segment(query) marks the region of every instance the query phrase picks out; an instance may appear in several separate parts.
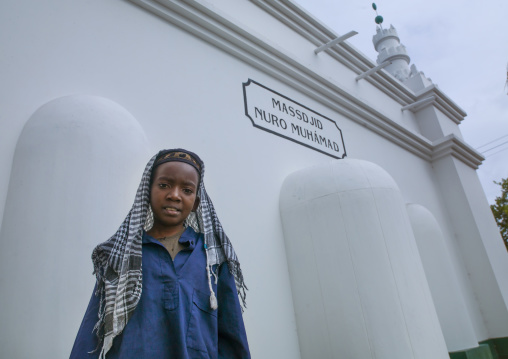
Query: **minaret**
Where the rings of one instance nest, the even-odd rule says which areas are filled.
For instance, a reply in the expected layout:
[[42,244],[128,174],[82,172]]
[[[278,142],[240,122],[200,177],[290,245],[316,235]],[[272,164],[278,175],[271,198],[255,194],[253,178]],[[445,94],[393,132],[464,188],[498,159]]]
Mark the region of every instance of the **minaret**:
[[396,30],[391,24],[389,29],[384,29],[380,26],[377,27],[377,33],[373,37],[373,41],[375,49],[379,53],[377,59],[377,63],[380,64],[387,61],[391,61],[392,63],[384,68],[390,73],[399,80],[403,81],[409,78],[410,71],[409,66],[410,58],[407,53],[405,46],[401,44]]
[[[376,24],[378,24],[376,31],[378,32],[373,37],[373,42],[375,49],[379,54],[377,58],[377,63],[380,64],[387,61],[393,62],[384,69],[401,81],[408,79],[410,74],[409,64],[410,62],[410,58],[407,53],[405,46],[401,44],[396,30],[391,24],[389,29],[382,29],[383,16],[377,15],[375,19]],[[377,8],[375,2],[371,5],[377,14]]]
[[404,45],[400,43],[397,31],[391,24],[389,29],[382,28],[383,17],[377,14],[377,7],[374,2],[372,6],[376,13],[375,21],[377,25],[376,33],[373,37],[373,42],[375,49],[378,53],[377,61],[378,65],[388,61],[392,63],[384,68],[384,69],[400,81],[404,83],[415,91],[433,84],[422,72],[419,72],[414,64],[409,67],[410,58]]

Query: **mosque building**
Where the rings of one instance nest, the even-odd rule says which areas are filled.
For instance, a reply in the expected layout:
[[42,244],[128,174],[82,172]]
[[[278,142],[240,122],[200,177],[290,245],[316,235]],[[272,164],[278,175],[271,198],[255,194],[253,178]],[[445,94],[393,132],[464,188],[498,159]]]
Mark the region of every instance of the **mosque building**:
[[383,359],[508,358],[508,256],[476,172],[484,158],[463,140],[459,126],[467,114],[414,65],[394,26],[386,26],[378,16],[373,44],[378,54],[376,61],[366,57],[346,40],[355,33],[336,34],[292,0],[94,0],[75,2],[54,0],[4,3],[0,17],[3,28],[2,49],[0,172],[0,285],[2,289],[0,316],[0,358],[67,358],[95,284],[90,257],[93,247],[113,235],[130,208],[145,164],[159,149],[182,147],[198,153],[205,162],[207,188],[241,262],[248,290],[244,317],[252,358],[278,359]]

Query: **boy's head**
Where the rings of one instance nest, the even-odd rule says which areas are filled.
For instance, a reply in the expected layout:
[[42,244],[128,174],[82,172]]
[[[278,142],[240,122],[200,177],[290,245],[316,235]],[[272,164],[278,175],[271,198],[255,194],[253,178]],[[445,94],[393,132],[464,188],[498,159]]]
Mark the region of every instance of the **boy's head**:
[[173,149],[171,150],[164,150],[160,151],[155,160],[153,167],[154,169],[161,164],[167,162],[173,161],[177,161],[187,163],[196,169],[196,170],[200,176],[203,167],[203,163],[201,159],[195,153],[182,149]]
[[154,175],[158,166],[164,163],[176,161],[186,163],[190,165],[195,168],[198,174],[199,178],[198,189],[204,169],[204,164],[197,154],[183,149],[171,149],[169,150],[161,150],[158,154],[155,160],[153,165],[152,170],[150,181],[150,186],[153,181]]
[[162,231],[172,231],[181,228],[181,227],[191,211],[195,211],[199,205],[199,188],[204,167],[202,162],[199,157],[192,152],[180,149],[161,151],[158,155],[154,162],[151,175],[150,186],[150,202],[154,217],[154,227],[158,228]]

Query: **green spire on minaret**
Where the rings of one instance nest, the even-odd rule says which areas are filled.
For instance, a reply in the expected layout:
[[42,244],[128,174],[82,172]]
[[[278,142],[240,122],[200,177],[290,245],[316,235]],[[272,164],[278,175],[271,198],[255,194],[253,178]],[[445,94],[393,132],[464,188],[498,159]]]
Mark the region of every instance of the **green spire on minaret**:
[[376,12],[375,23],[381,26],[382,28],[383,17],[380,15],[378,15],[377,10],[377,5],[374,3],[372,3],[372,7]]

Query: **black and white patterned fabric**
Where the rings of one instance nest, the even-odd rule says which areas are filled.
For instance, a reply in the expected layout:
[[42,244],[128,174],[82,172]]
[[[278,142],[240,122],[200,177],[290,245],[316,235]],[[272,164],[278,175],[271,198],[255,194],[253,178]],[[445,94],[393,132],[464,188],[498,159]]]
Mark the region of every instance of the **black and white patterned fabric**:
[[[99,337],[99,346],[103,345],[99,357],[103,359],[111,347],[114,338],[121,333],[135,309],[141,296],[142,286],[142,270],[141,266],[143,229],[147,231],[153,226],[153,214],[150,207],[150,179],[154,163],[157,157],[166,150],[160,152],[150,159],[145,169],[132,207],[127,216],[115,234],[105,242],[97,246],[92,253],[92,259],[97,282],[97,289],[95,295],[100,297],[99,319],[94,329]],[[207,193],[204,184],[204,164],[199,159],[201,167],[200,180],[198,192],[200,199],[200,204],[196,212],[192,212],[187,219],[186,225],[191,227],[198,233],[203,233],[207,258],[207,268],[202,269],[207,271],[209,282],[211,274],[216,277],[212,270],[212,266],[227,262],[230,271],[234,276],[238,293],[244,307],[246,303],[246,289],[240,265],[235,252],[218,218],[212,202]],[[217,303],[210,283],[211,297],[211,305],[215,310]],[[180,148],[171,151],[183,151],[193,154]]]

